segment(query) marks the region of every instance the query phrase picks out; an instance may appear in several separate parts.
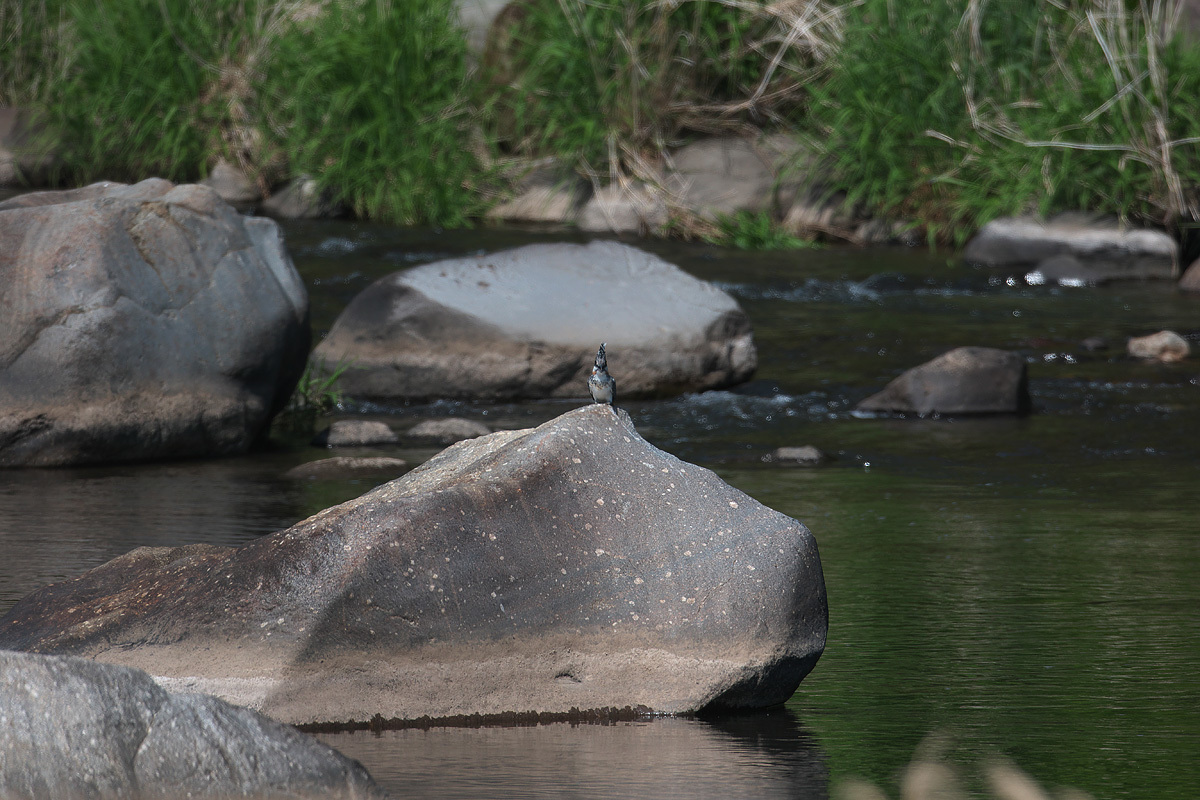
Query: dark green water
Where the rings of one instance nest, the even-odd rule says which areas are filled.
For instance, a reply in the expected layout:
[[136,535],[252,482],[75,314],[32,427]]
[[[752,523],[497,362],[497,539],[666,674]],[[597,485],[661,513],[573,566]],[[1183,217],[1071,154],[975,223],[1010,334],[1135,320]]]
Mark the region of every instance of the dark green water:
[[[1200,414],[1200,358],[1170,366],[1141,364],[1122,357],[1125,338],[1170,327],[1200,345],[1200,300],[1156,283],[1092,288],[1027,287],[1010,274],[979,272],[925,251],[851,250],[750,254],[675,244],[645,244],[694,274],[718,282],[738,298],[755,323],[761,366],[754,382],[737,390],[627,406],[643,436],[670,452],[707,467],[766,504],[807,523],[820,543],[832,615],[826,654],[783,713],[717,722],[674,720],[601,726],[412,731],[326,736],[404,797],[824,797],[841,778],[866,777],[895,795],[899,774],[928,734],[946,734],[951,758],[966,764],[996,754],[1007,755],[1049,787],[1076,786],[1099,798],[1194,798],[1200,781]],[[77,573],[140,544],[245,542],[371,488],[371,481],[310,483],[282,479],[285,468],[323,454],[281,441],[271,450],[228,461],[0,475],[0,612],[33,587]],[[289,245],[310,286],[318,336],[354,294],[385,273],[439,258],[544,239],[521,231],[433,232],[318,222],[288,228]],[[906,368],[966,343],[1018,350],[1028,361],[1035,412],[1026,418],[908,420],[855,418],[853,405]],[[497,427],[527,427],[574,405],[555,402],[488,407],[459,404],[350,410],[405,427],[419,416],[469,415]],[[818,469],[782,468],[761,459],[778,445],[814,444],[837,458]],[[1098,335],[1110,346],[1090,353],[1079,342]],[[429,457],[431,450],[400,450],[412,462]]]

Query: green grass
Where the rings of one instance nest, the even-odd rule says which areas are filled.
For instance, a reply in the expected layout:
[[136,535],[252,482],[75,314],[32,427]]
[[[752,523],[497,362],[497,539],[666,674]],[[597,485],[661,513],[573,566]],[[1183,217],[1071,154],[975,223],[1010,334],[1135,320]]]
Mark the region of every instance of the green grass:
[[[983,223],[1000,215],[1081,209],[1173,226],[1196,216],[1194,188],[1200,180],[1200,160],[1191,129],[1200,109],[1198,49],[1156,36],[1163,23],[1143,17],[1149,6],[1114,2],[1059,6],[1026,0],[959,3],[942,0],[897,6],[891,18],[886,0],[867,0],[849,18],[844,42],[827,81],[813,91],[817,99],[807,123],[827,141],[837,188],[846,190],[850,202],[872,211],[919,220],[934,232],[959,241]],[[1180,140],[1164,152],[1163,143]]]
[[714,245],[746,250],[779,250],[812,248],[820,246],[815,243],[788,233],[768,212],[755,212],[743,211],[736,214],[719,216],[714,222],[715,232],[703,237],[706,242]]
[[398,0],[394,2],[330,3],[319,18],[298,25],[280,41],[265,74],[264,93],[271,98],[268,133],[280,141],[293,171],[312,174],[334,197],[362,216],[405,224],[463,225],[483,211],[489,180],[487,171],[473,152],[467,86],[466,41],[455,24],[450,0]]

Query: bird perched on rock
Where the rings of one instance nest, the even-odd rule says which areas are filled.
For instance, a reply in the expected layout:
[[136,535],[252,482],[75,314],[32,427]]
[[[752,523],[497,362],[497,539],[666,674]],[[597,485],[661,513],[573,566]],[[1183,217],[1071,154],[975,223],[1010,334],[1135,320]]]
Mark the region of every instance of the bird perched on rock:
[[601,343],[595,359],[595,363],[588,381],[588,385],[594,402],[599,403],[612,404],[615,398],[616,382],[608,372],[605,348],[607,343]]

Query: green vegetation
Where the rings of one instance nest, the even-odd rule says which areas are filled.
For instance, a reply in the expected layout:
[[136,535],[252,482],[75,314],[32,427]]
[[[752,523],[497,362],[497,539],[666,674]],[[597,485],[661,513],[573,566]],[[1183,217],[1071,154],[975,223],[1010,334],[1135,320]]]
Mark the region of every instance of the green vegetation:
[[887,0],[866,0],[848,19],[844,42],[827,80],[818,87],[810,121],[826,138],[838,186],[864,208],[918,220],[961,237],[982,223],[1003,214],[1084,209],[1172,226],[1196,219],[1200,158],[1191,126],[1200,111],[1200,50],[1171,37],[1170,3],[1127,3],[1111,0],[1089,3],[1047,4],[1029,0],[912,3],[894,11]]
[[[661,187],[671,149],[698,135],[790,130],[824,144],[823,184],[861,212],[915,220],[937,238],[961,240],[983,222],[1003,214],[1081,209],[1179,228],[1200,220],[1200,142],[1192,122],[1200,116],[1200,48],[1175,36],[1177,0],[1071,0],[1050,4],[1029,0],[871,0],[841,5],[824,0],[688,0],[652,4],[637,0],[519,0],[501,14],[479,68],[472,70],[451,0],[209,0],[200,4],[177,0],[0,0],[0,41],[4,50],[0,103],[36,107],[63,136],[62,180],[77,183],[106,178],[133,180],[155,175],[184,181],[202,177],[220,156],[236,163],[263,187],[304,172],[360,215],[402,223],[464,225],[498,196],[498,170],[512,160],[551,155],[598,186],[617,179]],[[740,246],[779,245],[773,221],[740,216],[724,222],[720,238]],[[701,236],[680,218],[667,230]]]
[[310,359],[304,370],[286,407],[276,418],[273,424],[288,432],[311,433],[319,416],[330,414],[338,408],[345,398],[337,385],[339,378],[351,366],[351,362],[338,362],[330,371],[323,362],[314,364]]
[[706,242],[716,245],[748,250],[770,250],[797,249],[817,246],[812,242],[788,233],[769,213],[744,211],[733,215],[721,215],[715,222],[716,231],[703,237]]

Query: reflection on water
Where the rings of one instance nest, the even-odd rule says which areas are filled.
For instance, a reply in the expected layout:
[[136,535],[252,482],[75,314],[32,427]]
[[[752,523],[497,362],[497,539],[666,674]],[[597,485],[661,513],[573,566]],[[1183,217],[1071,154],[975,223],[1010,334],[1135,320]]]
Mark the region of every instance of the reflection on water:
[[558,723],[533,727],[455,728],[326,734],[318,737],[347,755],[368,764],[375,779],[398,796],[472,800],[482,798],[643,800],[647,798],[678,798],[724,800],[741,797],[768,800],[820,800],[829,796],[826,758],[815,741],[790,712],[781,710],[772,713],[710,721],[687,719],[658,719],[607,725]]
[[[732,390],[627,406],[641,434],[665,450],[710,468],[758,500],[807,523],[819,542],[831,607],[826,654],[787,706],[792,713],[718,721],[664,720],[603,726],[418,730],[326,736],[405,797],[822,797],[844,777],[866,777],[896,796],[898,775],[930,731],[949,733],[971,759],[1004,753],[1047,786],[1076,786],[1099,798],[1192,799],[1200,780],[1200,509],[1195,470],[1200,460],[1200,364],[1147,365],[1123,357],[1124,338],[1168,327],[1199,340],[1200,301],[1162,284],[1124,284],[1095,288],[1036,287],[971,270],[928,252],[842,250],[747,254],[669,243],[644,243],[693,273],[731,287],[754,323],[761,365],[754,383]],[[240,544],[372,488],[354,480],[297,482],[281,478],[288,467],[329,453],[281,442],[245,458],[83,470],[0,472],[0,612],[35,587],[76,574],[139,545]],[[510,230],[443,234],[336,222],[289,226],[289,243],[309,284],[318,337],[353,296],[372,281],[405,265],[521,244],[531,237]],[[1004,347],[1025,355],[1036,413],[1026,418],[907,420],[853,417],[852,406],[904,370],[959,344]],[[529,428],[574,405],[557,401],[489,406],[458,403],[350,409],[404,429],[423,416],[468,416],[497,428]],[[781,468],[761,460],[778,446],[813,444],[836,459],[819,469]],[[396,455],[418,464],[433,452],[401,449],[353,454]],[[1098,351],[1080,346],[1088,336],[1108,342]]]

